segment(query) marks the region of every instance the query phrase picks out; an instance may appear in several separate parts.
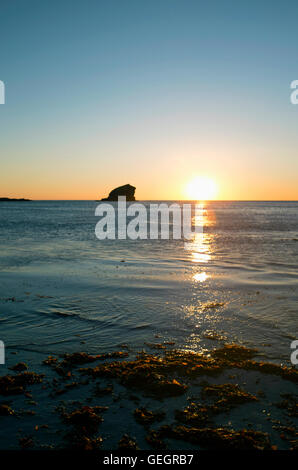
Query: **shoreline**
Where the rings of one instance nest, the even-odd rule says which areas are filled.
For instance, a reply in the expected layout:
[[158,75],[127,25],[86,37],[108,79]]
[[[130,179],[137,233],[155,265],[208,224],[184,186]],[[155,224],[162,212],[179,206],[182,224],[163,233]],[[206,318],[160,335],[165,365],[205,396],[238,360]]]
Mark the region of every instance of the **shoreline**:
[[26,363],[18,362],[10,368],[9,374],[0,378],[0,418],[7,431],[6,441],[13,442],[12,447],[6,447],[4,438],[0,448],[65,449],[71,448],[87,450],[102,449],[106,450],[125,449],[241,449],[245,450],[266,449],[297,449],[297,433],[294,425],[297,414],[297,401],[294,394],[298,379],[298,372],[295,368],[283,367],[270,362],[258,361],[258,350],[235,345],[225,345],[205,354],[175,349],[174,342],[146,343],[142,351],[135,351],[127,345],[122,345],[121,351],[92,355],[82,352],[44,357],[34,373]]

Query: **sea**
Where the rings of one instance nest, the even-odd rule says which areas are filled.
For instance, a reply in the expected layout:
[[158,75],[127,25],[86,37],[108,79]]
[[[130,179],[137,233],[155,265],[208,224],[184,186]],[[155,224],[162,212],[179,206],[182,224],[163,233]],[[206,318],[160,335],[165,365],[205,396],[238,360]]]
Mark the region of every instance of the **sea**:
[[[36,361],[47,354],[63,354],[78,351],[97,353],[115,350],[125,344],[141,350],[146,343],[172,342],[180,349],[207,352],[225,343],[234,343],[258,349],[262,357],[275,363],[291,366],[291,343],[297,339],[298,263],[298,202],[284,201],[221,201],[205,202],[203,210],[203,231],[186,244],[184,240],[147,239],[99,240],[94,233],[98,219],[94,212],[99,203],[95,201],[39,201],[11,202],[0,203],[0,340],[5,344],[6,366],[17,361],[12,354],[18,352],[18,360]],[[144,201],[145,206],[149,207],[151,201]]]

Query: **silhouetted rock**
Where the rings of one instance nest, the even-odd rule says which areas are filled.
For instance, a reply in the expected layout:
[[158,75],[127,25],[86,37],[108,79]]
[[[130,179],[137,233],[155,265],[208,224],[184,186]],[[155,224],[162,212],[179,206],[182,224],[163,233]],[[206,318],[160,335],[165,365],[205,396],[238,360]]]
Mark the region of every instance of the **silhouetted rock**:
[[107,198],[103,198],[102,201],[117,201],[119,196],[126,196],[126,200],[129,201],[135,201],[135,196],[134,196],[136,188],[130,185],[131,184],[127,184],[122,186],[121,186],[114,189],[110,192],[108,197]]
[[19,198],[11,198],[5,197],[1,197],[0,200],[0,202],[15,201],[32,201],[29,199],[21,198],[17,199]]

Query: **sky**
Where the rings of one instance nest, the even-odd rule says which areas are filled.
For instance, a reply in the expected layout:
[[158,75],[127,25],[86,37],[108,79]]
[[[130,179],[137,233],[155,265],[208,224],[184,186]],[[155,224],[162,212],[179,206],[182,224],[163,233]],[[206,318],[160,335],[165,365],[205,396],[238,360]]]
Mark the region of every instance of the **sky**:
[[136,199],[187,199],[186,190],[187,184],[197,178],[209,178],[217,184],[216,199],[255,200],[298,200],[298,106],[290,103],[291,82],[298,79],[298,4],[296,0],[284,1],[186,0],[50,0],[0,0],[0,78],[5,84],[5,104],[0,106],[0,197],[25,197],[35,199],[96,199],[106,196],[111,189],[126,183],[136,186]]

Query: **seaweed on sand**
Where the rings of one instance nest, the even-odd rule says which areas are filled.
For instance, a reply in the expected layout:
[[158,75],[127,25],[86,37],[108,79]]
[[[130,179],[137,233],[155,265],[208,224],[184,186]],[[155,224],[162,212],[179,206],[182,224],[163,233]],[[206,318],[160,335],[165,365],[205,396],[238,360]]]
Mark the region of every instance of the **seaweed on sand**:
[[64,354],[63,359],[64,360],[60,363],[60,367],[64,368],[87,363],[92,362],[99,360],[122,357],[127,357],[129,353],[120,351],[116,351],[116,352],[93,355],[83,352],[77,352],[70,354]]
[[75,442],[75,446],[77,449],[88,450],[96,450],[100,448],[102,446],[103,438],[100,436],[97,437],[92,439],[92,438],[86,436],[82,436],[76,441]]
[[28,366],[27,364],[23,362],[20,362],[14,365],[15,366],[10,367],[10,370],[12,370],[16,372],[21,372],[27,370],[28,370]]
[[6,404],[1,404],[0,407],[0,416],[11,416],[15,414],[14,410],[8,405]]
[[16,375],[8,375],[0,377],[0,395],[11,395],[20,394],[24,393],[26,386],[32,384],[41,383],[45,374],[38,374],[34,372],[30,372],[26,371],[27,372],[20,373]]
[[58,360],[57,358],[52,356],[53,355],[49,355],[46,359],[43,360],[43,364],[46,365],[52,366],[56,365]]
[[[256,362],[250,359],[256,354],[256,350],[234,345],[225,345],[224,347],[213,351],[209,356],[187,351],[175,350],[167,351],[161,356],[144,353],[139,354],[133,361],[116,361],[100,364],[93,368],[81,368],[80,372],[94,378],[99,377],[105,377],[117,379],[123,386],[142,389],[148,394],[160,397],[177,396],[184,393],[187,389],[187,385],[180,382],[180,377],[191,379],[206,375],[218,375],[227,369],[236,368],[246,370],[253,370],[274,375],[279,375],[284,379],[296,382],[298,378],[298,373],[295,369],[264,362]],[[246,400],[250,397],[241,395],[241,391],[234,389],[234,398]]]
[[145,342],[145,345],[149,347],[151,349],[155,349],[164,350],[166,349],[166,345],[161,343],[151,343]]
[[195,403],[192,403],[186,407],[182,410],[175,410],[175,419],[183,423],[191,426],[204,427],[210,424],[210,420],[212,413],[210,407]]
[[276,364],[272,363],[262,362],[258,362],[249,360],[243,362],[236,366],[236,367],[247,370],[252,370],[260,372],[266,374],[278,376],[282,377],[283,379],[291,381],[298,384],[298,371],[293,367],[290,368],[285,366],[280,366]]
[[234,407],[244,403],[258,401],[257,397],[243,390],[237,385],[233,384],[211,385],[204,382],[201,392],[202,399],[215,398],[215,402],[210,404],[192,403],[182,410],[176,410],[175,415],[176,420],[191,426],[201,427],[209,425],[213,416],[229,410]]
[[[176,422],[170,426],[162,426],[157,430],[151,430],[146,437],[149,444],[157,448],[166,448],[164,439],[172,439],[190,442],[203,448],[242,449],[268,449],[270,445],[267,434],[245,429],[235,430],[218,427],[212,420],[217,414],[228,411],[235,406],[250,402],[255,402],[260,396],[251,395],[237,385],[226,383],[215,385],[205,382],[209,376],[220,377],[216,380],[217,384],[222,373],[231,378],[236,369],[246,371],[254,370],[263,373],[276,375],[284,379],[297,382],[298,372],[295,368],[286,367],[275,364],[255,361],[256,350],[234,345],[226,345],[209,353],[205,354],[182,350],[162,350],[151,354],[143,352],[132,358],[126,359],[127,353],[120,352],[95,355],[84,353],[65,354],[57,359],[51,355],[43,362],[63,377],[55,377],[52,382],[52,396],[94,380],[92,387],[96,387],[92,393],[99,396],[112,393],[114,381],[126,387],[125,397],[137,401],[134,414],[137,421],[144,425],[145,429],[155,421],[162,420],[165,414],[145,409],[137,396],[148,395],[156,399],[184,394],[191,384],[201,387],[200,403],[191,403],[185,409],[175,411]],[[101,445],[102,439],[97,433],[105,407],[82,406],[89,403],[90,397],[84,402],[73,402],[70,408],[62,410],[61,417],[68,431],[66,437],[70,446],[80,449],[98,449]],[[44,375],[26,371],[0,377],[0,395],[28,393],[27,385],[42,382]],[[283,402],[279,405],[291,413],[295,412],[297,406],[288,396],[283,396]],[[134,440],[125,435],[121,440],[121,448],[133,449],[137,446]],[[107,379],[97,387],[97,377]],[[46,381],[41,387],[46,389],[51,383]],[[81,380],[77,379],[78,373],[86,375]],[[2,408],[2,414],[8,413],[8,409]],[[116,401],[117,397],[112,395],[111,399]],[[290,441],[294,449],[296,442]]]
[[153,448],[158,449],[166,449],[167,447],[166,443],[163,440],[159,432],[159,431],[154,430],[150,430],[146,436],[146,440]]
[[284,399],[280,402],[275,404],[276,407],[286,410],[288,416],[297,418],[298,416],[298,405],[297,398],[293,395],[288,393],[284,393],[280,396]]
[[70,443],[70,447],[82,450],[97,450],[101,445],[103,440],[101,436],[92,437],[98,430],[99,425],[103,420],[101,412],[107,410],[107,407],[99,406],[89,407],[91,406],[82,406],[68,413],[66,412],[64,407],[58,407],[57,409],[60,413],[64,423],[71,426],[71,430],[65,435],[66,440]]
[[201,396],[205,399],[211,397],[217,399],[212,407],[214,413],[215,412],[227,411],[233,407],[243,403],[259,401],[257,397],[247,392],[242,389],[237,385],[228,383],[224,384],[216,385],[211,385],[207,383],[203,385],[201,392]]
[[226,344],[223,348],[217,349],[211,352],[211,357],[217,360],[219,365],[223,368],[237,368],[245,370],[252,370],[267,374],[279,376],[286,380],[292,381],[298,383],[298,371],[293,367],[290,368],[285,366],[281,366],[273,363],[263,362],[264,361],[258,362],[251,359],[257,354],[257,350],[233,344]]
[[98,429],[99,424],[103,421],[103,419],[100,413],[106,410],[106,407],[98,406],[92,407],[84,406],[69,413],[62,412],[62,417],[63,421],[67,424],[72,425],[84,435],[90,435],[96,432]]
[[143,353],[139,355],[133,361],[116,361],[109,363],[104,363],[92,368],[80,368],[81,373],[94,377],[106,377],[118,379],[124,386],[140,388],[146,391],[163,396],[173,396],[183,394],[187,388],[186,384],[181,384],[175,377],[180,376],[193,377],[205,373],[217,374],[221,369],[217,366],[216,361],[208,357],[190,352],[180,351],[169,351],[163,356],[159,356]]
[[187,387],[174,378],[169,380],[164,374],[162,374],[164,365],[162,359],[151,355],[143,354],[133,361],[117,361],[110,363],[101,364],[94,368],[80,369],[82,373],[96,377],[111,377],[119,379],[120,382],[127,387],[132,387],[142,389],[148,394],[160,397],[175,396],[182,394],[186,391]]
[[34,445],[33,437],[31,436],[25,436],[20,438],[19,439],[19,444],[22,449],[27,449],[33,447]]
[[134,414],[136,421],[144,425],[148,425],[156,421],[162,421],[165,416],[165,412],[153,411],[148,410],[144,407],[142,407],[140,408],[135,409]]
[[100,449],[102,445],[103,439],[100,435],[94,438],[93,437],[82,434],[76,430],[73,430],[73,431],[67,434],[66,437],[70,444],[70,447],[75,449],[77,450],[92,451]]
[[43,364],[51,366],[58,374],[62,376],[66,376],[73,367],[93,362],[99,360],[128,357],[128,353],[121,351],[116,351],[116,352],[100,354],[96,355],[91,355],[85,352],[80,352],[68,353],[64,354],[61,362],[59,363],[57,358],[50,356],[45,360],[44,359]]
[[215,350],[211,352],[211,356],[216,359],[221,361],[234,362],[241,362],[245,360],[251,359],[259,353],[256,349],[248,348],[234,344],[225,344],[224,347]]
[[118,449],[121,450],[139,450],[136,440],[130,437],[129,435],[125,434],[124,434],[120,440],[118,444]]
[[262,450],[271,449],[271,446],[269,438],[267,434],[262,432],[244,429],[236,431],[223,428],[212,428],[208,427],[202,428],[179,426],[170,426],[166,425],[161,427],[156,431],[155,437],[159,439],[166,438],[181,440],[195,444],[207,449],[253,450]]

